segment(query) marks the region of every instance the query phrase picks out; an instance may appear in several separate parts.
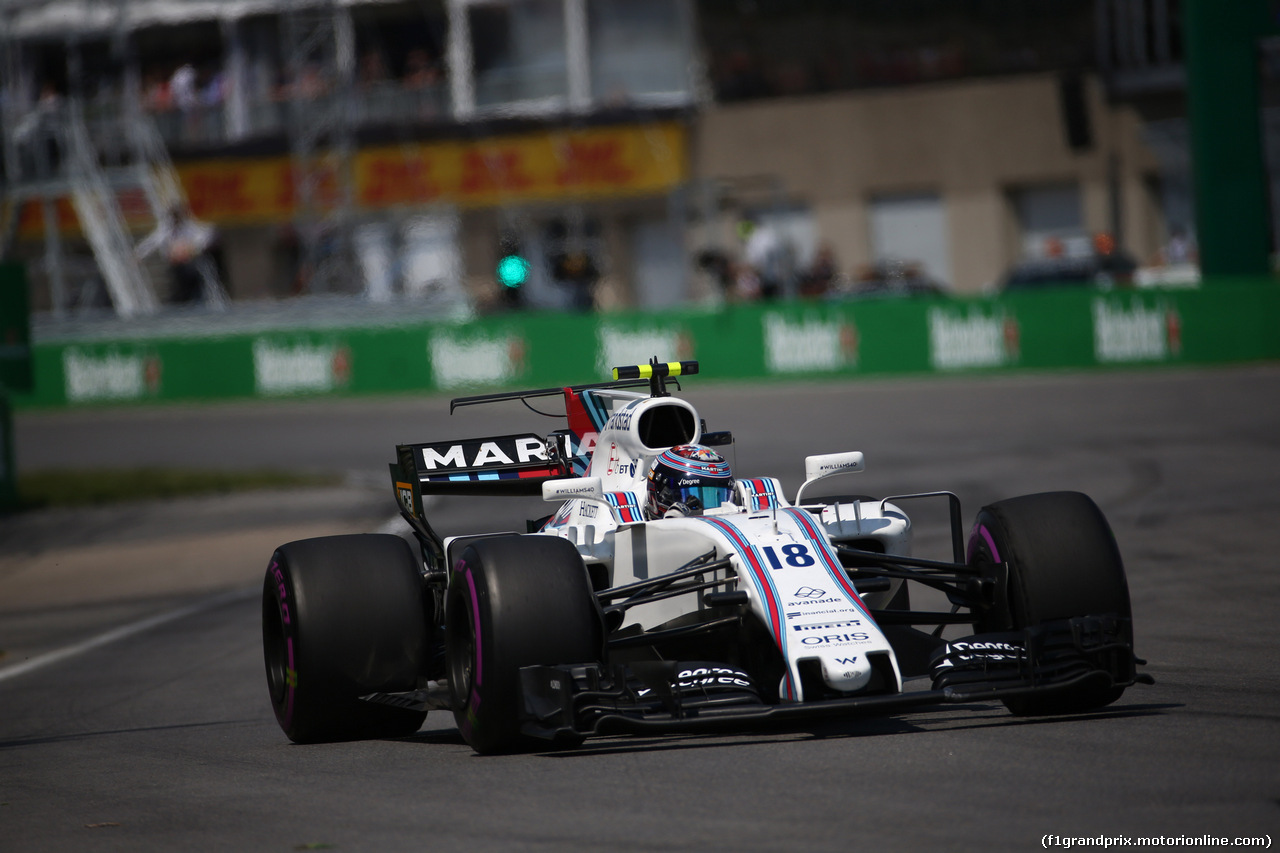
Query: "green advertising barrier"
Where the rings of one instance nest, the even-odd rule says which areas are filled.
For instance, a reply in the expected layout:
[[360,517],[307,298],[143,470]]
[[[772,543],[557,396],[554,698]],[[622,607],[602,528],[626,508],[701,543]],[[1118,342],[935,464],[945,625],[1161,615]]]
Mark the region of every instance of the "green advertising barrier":
[[699,359],[705,379],[834,378],[1225,363],[1280,359],[1280,287],[1268,280],[1240,280],[1194,290],[1049,290],[970,299],[916,298],[736,305],[655,313],[602,314],[514,313],[459,324],[351,325],[339,328],[281,328],[264,331],[133,340],[44,340],[33,346],[34,390],[13,396],[19,408],[437,392],[463,394],[506,388],[542,387],[602,381],[614,365],[642,362],[655,355],[664,360]]

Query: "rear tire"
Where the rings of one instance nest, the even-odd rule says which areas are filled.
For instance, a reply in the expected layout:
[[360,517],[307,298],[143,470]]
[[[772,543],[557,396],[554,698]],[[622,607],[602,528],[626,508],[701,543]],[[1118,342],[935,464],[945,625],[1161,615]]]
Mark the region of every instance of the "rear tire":
[[603,623],[584,564],[575,547],[566,540],[547,536],[486,537],[467,546],[454,566],[446,598],[446,657],[455,718],[463,738],[479,753],[497,753],[516,749],[520,740],[521,690],[519,672],[521,666],[594,663],[603,660]]
[[271,702],[280,726],[290,740],[301,743],[412,735],[422,726],[426,713],[361,701],[358,697],[377,692],[401,692],[415,689],[428,661],[428,620],[424,609],[420,565],[406,541],[394,535],[369,534],[325,537],[295,541],[277,548],[266,572],[262,604],[264,656]]
[[[1112,532],[1101,510],[1088,496],[1075,492],[1052,492],[1019,497],[987,505],[978,514],[968,546],[968,562],[1009,563],[1007,589],[992,607],[982,613],[975,627],[979,633],[1024,629],[1047,621],[1110,614],[1124,619],[1124,639],[1132,646],[1131,605],[1122,560]],[[1023,715],[1069,713],[1091,710],[1113,703],[1125,690],[1099,674],[1099,678],[1053,694],[1012,698],[1004,701],[1012,713]]]

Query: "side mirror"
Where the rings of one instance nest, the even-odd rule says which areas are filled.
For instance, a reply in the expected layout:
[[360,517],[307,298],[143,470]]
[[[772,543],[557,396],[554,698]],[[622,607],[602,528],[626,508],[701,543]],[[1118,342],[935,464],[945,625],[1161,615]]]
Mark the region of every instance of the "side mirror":
[[721,446],[733,444],[734,439],[731,431],[717,431],[715,432],[704,432],[701,436],[700,443],[705,446]]
[[728,445],[733,443],[733,437],[731,431],[722,431],[708,432],[705,418],[700,418],[699,421],[700,426],[699,430],[700,434],[699,443],[704,446],[719,446]]
[[795,504],[800,505],[803,492],[811,484],[823,479],[841,474],[865,471],[863,453],[858,451],[844,453],[828,454],[810,456],[805,458],[805,471],[806,479],[797,492]]
[[558,502],[572,499],[603,500],[603,489],[601,479],[596,477],[549,480],[542,483],[541,487],[543,500],[547,502]]

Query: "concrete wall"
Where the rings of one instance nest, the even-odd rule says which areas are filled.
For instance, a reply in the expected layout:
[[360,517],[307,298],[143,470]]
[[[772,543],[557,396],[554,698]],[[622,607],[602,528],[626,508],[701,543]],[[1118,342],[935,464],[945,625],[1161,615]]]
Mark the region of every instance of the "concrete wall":
[[1071,150],[1064,127],[1057,75],[1032,75],[709,107],[699,119],[692,150],[693,179],[712,179],[743,187],[761,176],[776,175],[787,198],[807,205],[844,271],[872,262],[867,204],[876,193],[938,192],[948,213],[953,284],[958,292],[973,292],[997,278],[1022,253],[1008,194],[1017,187],[1074,181],[1080,186],[1085,227],[1089,232],[1112,231],[1113,183],[1119,187],[1120,229],[1127,249],[1140,260],[1151,256],[1163,236],[1146,182],[1158,164],[1140,140],[1140,121],[1130,109],[1106,104],[1097,81],[1088,80],[1085,87],[1093,145],[1084,151]]

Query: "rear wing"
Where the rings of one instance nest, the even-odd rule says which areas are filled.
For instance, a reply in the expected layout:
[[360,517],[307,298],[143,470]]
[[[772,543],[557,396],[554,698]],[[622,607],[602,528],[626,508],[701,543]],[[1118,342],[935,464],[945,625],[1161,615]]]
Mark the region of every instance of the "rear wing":
[[[521,391],[492,393],[452,399],[450,406],[451,415],[458,407],[517,400],[537,414],[568,419],[568,429],[554,430],[548,438],[529,433],[452,441],[396,445],[396,459],[389,467],[399,509],[423,544],[425,558],[432,571],[443,571],[444,544],[425,517],[423,495],[540,496],[543,482],[582,474],[589,460],[595,436],[609,416],[591,401],[585,391],[648,386],[652,396],[665,396],[667,381],[679,387],[678,376],[698,373],[697,361],[659,363],[655,357],[649,364],[613,368],[614,381]],[[566,405],[563,413],[543,412],[530,404],[531,400],[560,396]]]
[[558,460],[544,437],[528,433],[453,441],[403,445],[397,445],[396,478],[410,483],[418,494],[522,495],[541,495],[541,482],[567,476],[567,472]]
[[518,434],[456,441],[397,445],[397,459],[388,465],[401,514],[414,530],[423,547],[424,558],[431,572],[443,571],[445,554],[442,540],[427,519],[423,503],[423,494],[503,495],[507,496],[540,495],[542,482],[567,476],[566,467],[553,458],[545,439],[534,434]]

